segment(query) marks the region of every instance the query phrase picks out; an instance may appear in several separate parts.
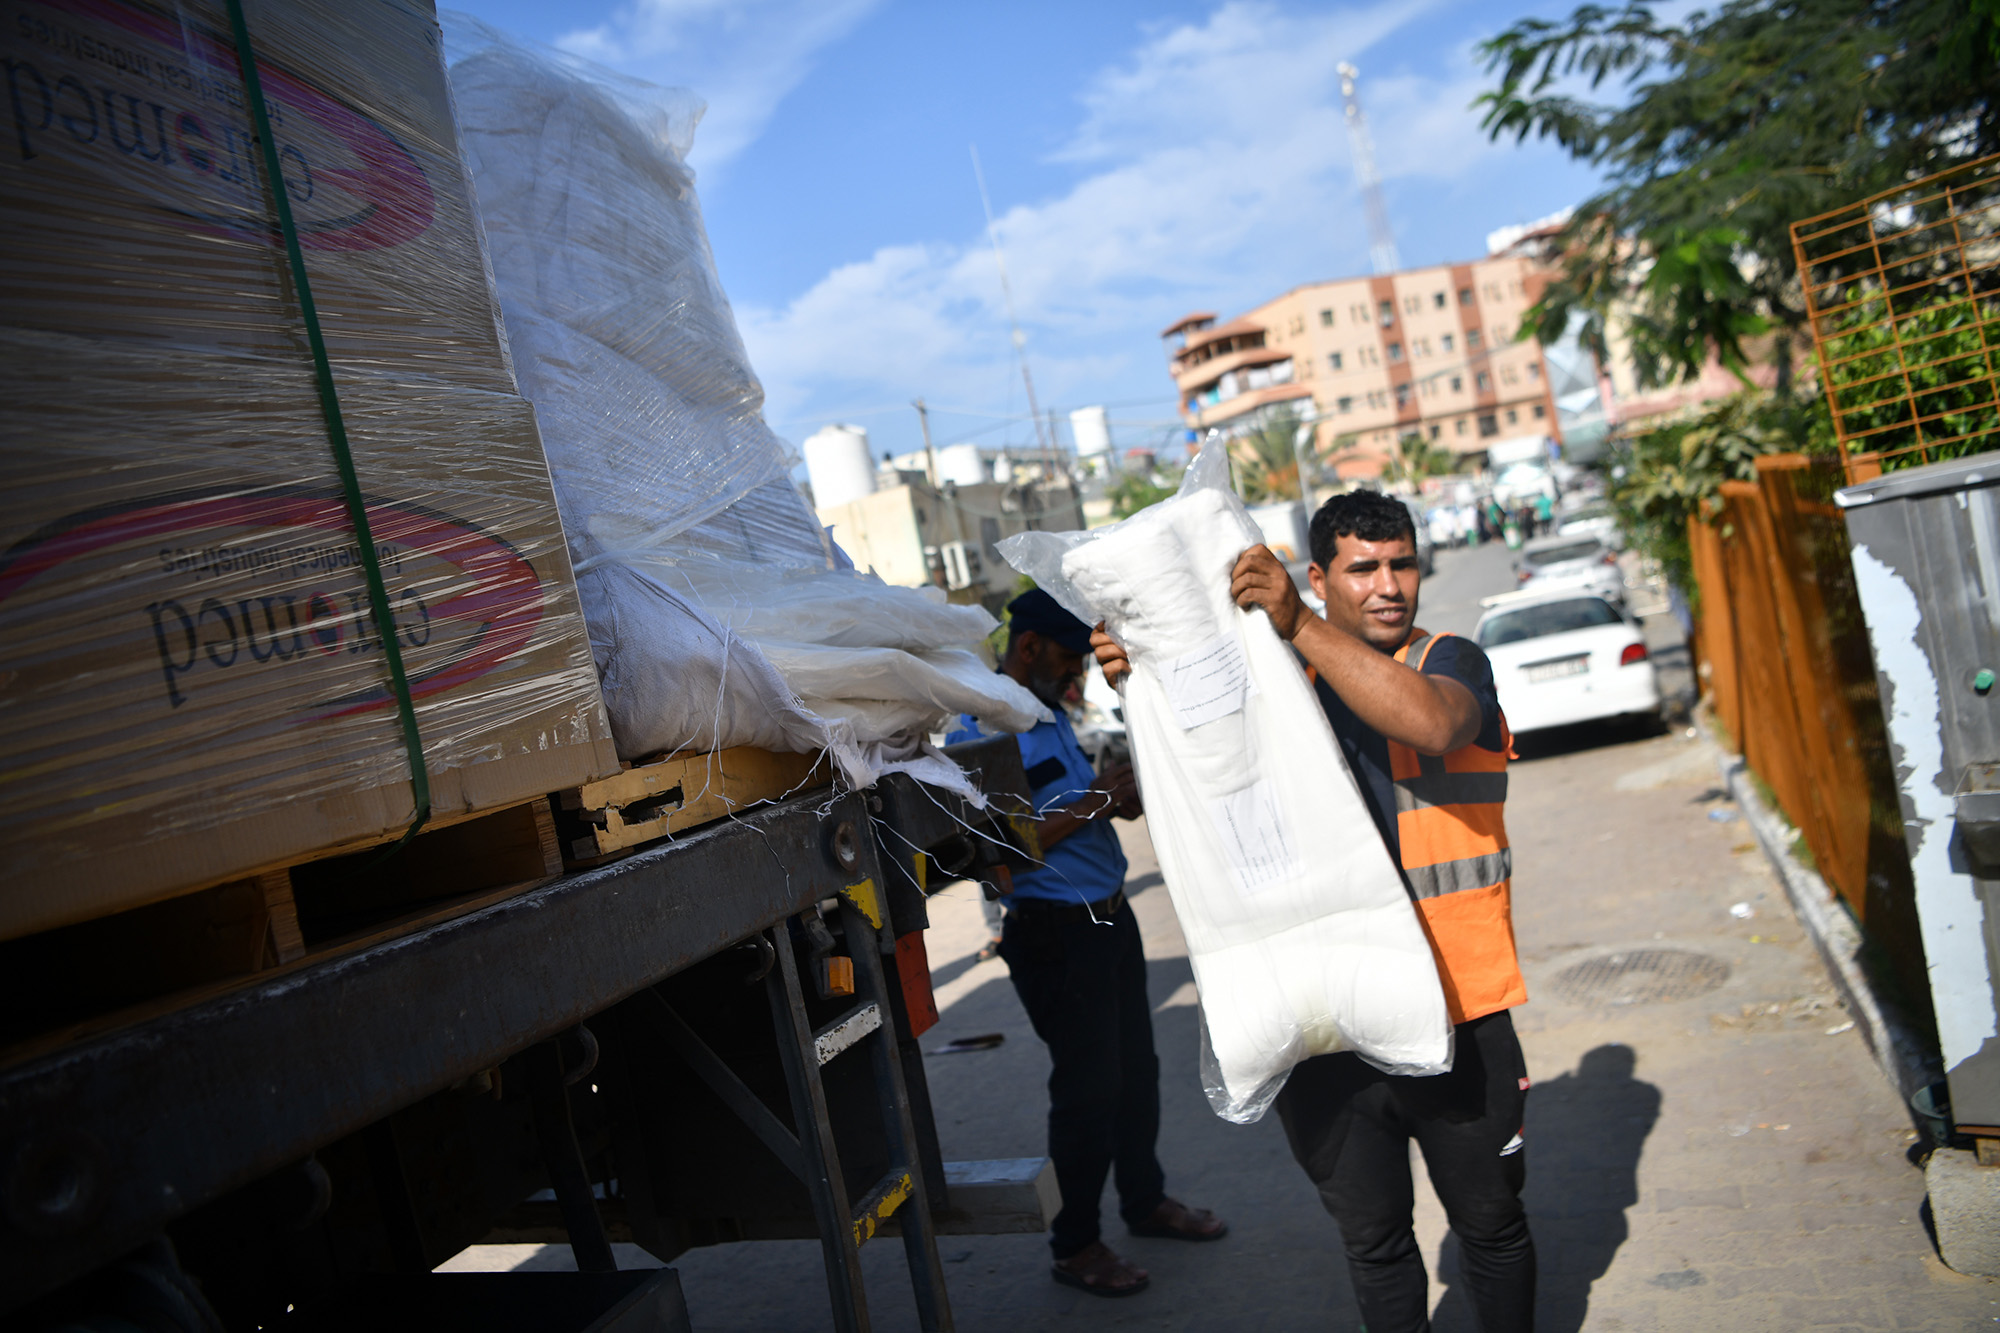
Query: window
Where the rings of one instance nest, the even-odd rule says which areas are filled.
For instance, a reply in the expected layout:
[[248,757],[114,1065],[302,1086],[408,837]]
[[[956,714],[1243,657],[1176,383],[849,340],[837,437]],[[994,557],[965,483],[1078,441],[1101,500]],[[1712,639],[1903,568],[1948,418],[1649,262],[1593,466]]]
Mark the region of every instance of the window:
[[1393,364],[1402,362],[1404,358],[1403,347],[1400,342],[1391,342],[1386,345],[1389,361]]
[[1290,325],[1290,332],[1296,335],[1301,334],[1305,331],[1306,325],[1305,315],[1301,314],[1293,318]]
[[1446,293],[1440,291],[1433,294],[1433,304],[1434,308],[1441,309],[1445,308],[1447,303]]
[[1378,304],[1379,323],[1385,327],[1393,325],[1395,321],[1395,312],[1393,300],[1381,299]]
[[1482,336],[1479,330],[1473,329],[1465,331],[1466,347],[1468,352],[1479,352],[1482,348]]
[[1507,423],[1511,425],[1518,423],[1518,413],[1516,409],[1510,408],[1505,412]]
[[1538,362],[1528,362],[1525,368],[1527,375],[1532,380],[1540,378],[1541,369]]
[[1491,375],[1485,372],[1480,372],[1476,377],[1476,387],[1479,392],[1489,392],[1492,387]]
[[1380,366],[1380,356],[1375,346],[1363,346],[1362,352],[1367,362],[1372,365]]
[[1366,306],[1362,304],[1352,304],[1350,308],[1350,319],[1357,324],[1366,324],[1368,320],[1368,314]]
[[1407,383],[1395,385],[1395,394],[1396,404],[1399,409],[1408,408],[1411,400],[1410,385]]
[[1344,396],[1337,399],[1337,411],[1341,413],[1348,413],[1352,411],[1353,407],[1353,398],[1350,396]]
[[1455,375],[1451,377],[1450,386],[1452,392],[1457,393],[1463,391],[1463,381],[1461,376]]
[[1420,356],[1428,356],[1431,350],[1428,337],[1417,337],[1412,339],[1411,343],[1413,355]]
[[1329,354],[1329,360],[1330,368],[1335,371],[1340,371],[1343,367],[1343,354],[1337,351]]
[[1444,353],[1449,354],[1455,350],[1454,335],[1447,333],[1440,336],[1440,342],[1441,348]]
[[1502,366],[1501,375],[1502,382],[1511,385],[1517,383],[1519,378],[1518,374],[1512,366]]
[[1330,309],[1323,309],[1319,311],[1319,316],[1322,326],[1332,326],[1334,323],[1334,312]]
[[1544,404],[1538,402],[1532,406],[1532,415],[1536,420],[1544,419],[1546,415]]
[[1420,299],[1415,293],[1404,297],[1403,307],[1406,314],[1416,314],[1420,308]]
[[1496,416],[1490,413],[1481,415],[1477,418],[1479,435],[1483,437],[1491,437],[1497,435],[1499,427]]
[[1456,419],[1455,426],[1455,434],[1462,436],[1466,433],[1467,423],[1464,418]]
[[1431,424],[1428,429],[1429,438],[1433,441],[1439,440],[1441,430],[1440,424]]
[[1458,294],[1460,307],[1471,306],[1474,302],[1474,293],[1472,288],[1468,287],[1459,289]]

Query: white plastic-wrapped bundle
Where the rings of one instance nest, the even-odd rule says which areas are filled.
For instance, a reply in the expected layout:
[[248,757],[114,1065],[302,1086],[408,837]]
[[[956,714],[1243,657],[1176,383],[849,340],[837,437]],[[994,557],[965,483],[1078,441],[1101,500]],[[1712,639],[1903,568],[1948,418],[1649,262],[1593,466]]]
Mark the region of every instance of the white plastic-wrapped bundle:
[[857,786],[917,752],[925,735],[961,711],[998,730],[1023,731],[1047,714],[1022,687],[984,668],[968,650],[995,627],[982,608],[955,606],[854,571],[833,547],[788,476],[794,459],[761,418],[762,398],[712,261],[685,153],[702,108],[693,95],[622,77],[571,56],[517,42],[467,17],[446,16],[452,93],[521,391],[534,402],[620,754],[628,758],[687,748],[750,744],[785,750],[831,749]]
[[1104,623],[1128,653],[1133,669],[1123,686],[1124,710],[1152,840],[1188,946],[1203,1015],[1203,1082],[1217,1114],[1240,1123],[1260,1118],[1294,1064],[1312,1055],[1350,1050],[1390,1073],[1433,1074],[1450,1068],[1452,1033],[1429,942],[1327,722],[1293,653],[1261,613],[1244,612],[1230,598],[1231,571],[1242,551],[1264,539],[1230,488],[1226,450],[1210,445],[1192,464],[1178,494],[1122,522],[1086,533],[1024,533],[999,543],[1002,554],[1081,618]]

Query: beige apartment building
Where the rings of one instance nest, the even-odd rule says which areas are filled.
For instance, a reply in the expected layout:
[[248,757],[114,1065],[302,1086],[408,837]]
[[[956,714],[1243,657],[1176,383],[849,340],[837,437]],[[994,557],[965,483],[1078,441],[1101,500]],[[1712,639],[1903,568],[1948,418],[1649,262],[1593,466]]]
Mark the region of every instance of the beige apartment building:
[[1462,455],[1480,454],[1495,440],[1535,434],[1561,439],[1540,344],[1514,340],[1523,314],[1539,296],[1544,279],[1531,255],[1507,252],[1476,261],[1302,286],[1223,324],[1210,312],[1193,313],[1164,330],[1183,417],[1199,435],[1215,429],[1228,436],[1248,433],[1285,410],[1315,419],[1317,455],[1346,477],[1373,477],[1388,467],[1397,439],[1416,432]]

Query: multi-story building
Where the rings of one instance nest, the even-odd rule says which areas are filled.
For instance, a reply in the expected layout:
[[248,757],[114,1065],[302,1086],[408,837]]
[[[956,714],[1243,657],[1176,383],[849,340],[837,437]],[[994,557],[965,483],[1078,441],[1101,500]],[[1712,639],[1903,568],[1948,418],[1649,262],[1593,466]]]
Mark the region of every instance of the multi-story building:
[[1509,251],[1480,260],[1302,286],[1223,324],[1208,312],[1193,313],[1164,330],[1184,418],[1196,433],[1247,434],[1285,411],[1315,420],[1315,452],[1344,476],[1368,478],[1387,468],[1399,438],[1416,433],[1461,455],[1482,454],[1493,440],[1536,434],[1561,439],[1541,347],[1533,340],[1515,341],[1522,316],[1538,297],[1544,280],[1533,257]]

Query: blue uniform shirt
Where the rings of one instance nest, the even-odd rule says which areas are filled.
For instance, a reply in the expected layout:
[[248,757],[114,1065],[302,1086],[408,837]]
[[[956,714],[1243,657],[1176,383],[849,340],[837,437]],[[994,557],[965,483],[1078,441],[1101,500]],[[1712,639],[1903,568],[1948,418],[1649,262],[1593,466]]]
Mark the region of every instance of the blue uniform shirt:
[[[1013,900],[1055,901],[1072,904],[1101,902],[1123,886],[1128,865],[1108,814],[1083,824],[1055,846],[1045,849],[1045,865],[1013,873]],[[1088,790],[1097,775],[1077,741],[1067,716],[1056,708],[1053,720],[1038,724],[1032,731],[1017,736],[1034,808],[1038,813],[1078,802]],[[947,744],[979,739],[985,735],[971,716],[961,716],[957,727],[948,734]]]

